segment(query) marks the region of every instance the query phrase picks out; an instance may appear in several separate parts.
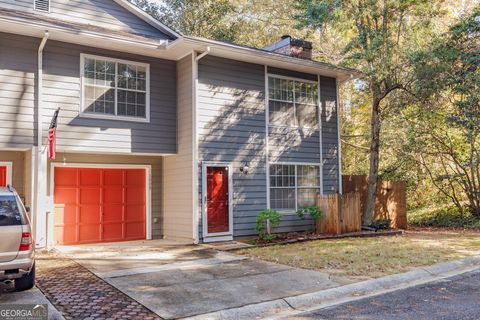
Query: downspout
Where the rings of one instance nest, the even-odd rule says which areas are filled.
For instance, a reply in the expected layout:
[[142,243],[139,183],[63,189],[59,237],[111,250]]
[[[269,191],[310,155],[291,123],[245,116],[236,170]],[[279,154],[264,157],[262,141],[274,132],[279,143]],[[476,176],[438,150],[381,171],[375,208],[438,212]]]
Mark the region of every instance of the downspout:
[[195,60],[198,64],[198,61],[210,53],[210,49],[211,50],[209,46],[205,48],[207,49],[206,50],[195,58]]
[[37,218],[43,207],[42,202],[42,197],[40,188],[39,188],[41,181],[40,173],[41,169],[43,138],[42,122],[43,116],[43,89],[43,51],[49,36],[48,31],[45,31],[44,35],[38,49],[37,58],[37,146],[35,159],[34,188],[34,214],[32,214],[32,222],[33,223],[35,235],[37,230],[38,219]]
[[[193,145],[194,152],[193,156],[194,174],[194,214],[193,218],[194,222],[194,244],[199,244],[199,234],[198,225],[199,221],[198,198],[198,151],[197,116],[198,85],[198,61],[207,55],[210,51],[210,47],[207,47],[205,51],[196,57],[194,51],[193,58],[193,109],[193,128],[194,132],[193,137]],[[204,206],[203,199],[201,202],[202,223],[202,227],[204,227],[203,214]]]

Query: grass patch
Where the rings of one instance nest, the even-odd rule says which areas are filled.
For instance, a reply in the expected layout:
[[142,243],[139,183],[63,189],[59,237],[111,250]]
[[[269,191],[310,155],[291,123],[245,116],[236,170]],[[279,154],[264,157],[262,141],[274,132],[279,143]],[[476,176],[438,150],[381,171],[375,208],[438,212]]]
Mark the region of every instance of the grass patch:
[[425,207],[418,209],[410,210],[407,214],[408,223],[416,226],[425,227],[440,227],[457,228],[476,229],[480,229],[480,219],[467,212],[463,214],[459,211],[457,207]]
[[237,250],[238,253],[268,261],[303,268],[327,272],[334,275],[356,280],[374,278],[396,273],[409,271],[413,268],[424,266],[459,258],[475,253],[480,252],[480,239],[478,234],[465,235],[429,233],[425,234],[414,233],[401,236],[368,238],[355,238],[332,240],[319,240],[292,244]]

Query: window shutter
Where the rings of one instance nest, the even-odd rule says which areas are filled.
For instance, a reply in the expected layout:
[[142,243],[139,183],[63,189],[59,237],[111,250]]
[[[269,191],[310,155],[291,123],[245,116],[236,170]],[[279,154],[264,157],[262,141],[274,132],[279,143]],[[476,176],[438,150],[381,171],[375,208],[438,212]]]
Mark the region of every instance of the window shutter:
[[42,11],[49,12],[50,6],[50,1],[48,0],[34,0],[34,9],[37,10]]

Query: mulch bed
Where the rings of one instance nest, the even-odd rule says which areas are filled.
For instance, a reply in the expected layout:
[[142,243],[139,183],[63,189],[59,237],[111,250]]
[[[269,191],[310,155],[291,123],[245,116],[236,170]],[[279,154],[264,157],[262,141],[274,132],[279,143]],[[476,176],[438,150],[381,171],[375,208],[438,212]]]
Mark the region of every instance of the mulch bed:
[[144,320],[153,319],[161,319],[160,317],[136,301],[101,279],[74,261],[66,258],[50,254],[40,254],[36,260],[37,276],[37,286],[57,309],[61,312],[66,319],[81,319],[85,320],[94,319],[140,319]]
[[278,234],[276,238],[272,241],[268,242],[260,239],[249,240],[245,241],[247,243],[251,245],[259,247],[275,245],[280,245],[313,240],[322,240],[335,239],[357,237],[367,237],[390,236],[400,235],[404,232],[401,230],[392,229],[390,230],[368,231],[364,231],[340,234],[341,235],[329,234],[317,234],[311,231],[282,233]]

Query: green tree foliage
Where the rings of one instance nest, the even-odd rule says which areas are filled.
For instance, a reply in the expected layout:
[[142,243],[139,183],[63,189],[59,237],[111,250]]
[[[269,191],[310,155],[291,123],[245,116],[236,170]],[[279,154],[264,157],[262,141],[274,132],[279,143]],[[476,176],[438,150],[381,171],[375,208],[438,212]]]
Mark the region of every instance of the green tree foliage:
[[160,2],[154,2],[150,0],[129,0],[166,25],[183,34],[191,36],[195,36],[227,41],[235,41],[239,30],[240,19],[236,20],[232,18],[236,10],[235,4],[228,0],[164,0]]
[[413,88],[418,106],[410,118],[410,133],[412,141],[412,151],[418,153],[421,165],[425,168],[435,186],[461,210],[465,203],[473,214],[480,218],[480,54],[480,5],[471,14],[452,26],[447,33],[434,39],[427,48],[417,51],[413,56],[417,80]]
[[298,0],[298,7],[303,14],[296,16],[303,25],[316,29],[329,29],[342,30],[344,34],[349,35],[349,40],[344,49],[346,56],[345,63],[360,69],[365,74],[364,79],[370,95],[371,119],[369,156],[370,154],[369,175],[369,184],[364,224],[371,224],[374,214],[374,202],[379,169],[379,153],[382,109],[389,105],[388,99],[394,92],[403,87],[409,80],[409,73],[408,62],[406,53],[417,40],[429,30],[430,21],[437,15],[436,7],[428,0],[386,0],[382,1],[372,0]]

